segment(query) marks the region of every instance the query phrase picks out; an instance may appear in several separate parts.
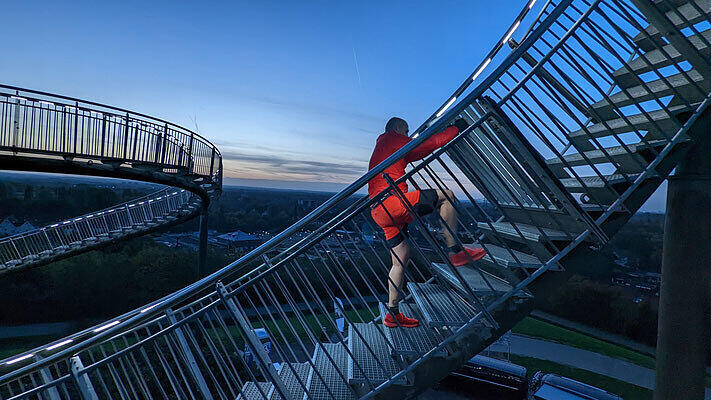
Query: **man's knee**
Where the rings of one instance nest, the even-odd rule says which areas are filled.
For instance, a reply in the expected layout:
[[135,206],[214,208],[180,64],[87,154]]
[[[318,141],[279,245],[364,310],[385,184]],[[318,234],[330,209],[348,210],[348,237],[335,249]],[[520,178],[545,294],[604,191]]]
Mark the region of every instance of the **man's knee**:
[[403,242],[396,246],[392,248],[393,262],[393,267],[400,267],[404,268],[407,266],[410,256],[410,249],[407,241],[403,241]]
[[454,199],[454,194],[451,190],[447,189],[443,190],[439,190],[437,191],[440,203],[441,202],[450,201]]

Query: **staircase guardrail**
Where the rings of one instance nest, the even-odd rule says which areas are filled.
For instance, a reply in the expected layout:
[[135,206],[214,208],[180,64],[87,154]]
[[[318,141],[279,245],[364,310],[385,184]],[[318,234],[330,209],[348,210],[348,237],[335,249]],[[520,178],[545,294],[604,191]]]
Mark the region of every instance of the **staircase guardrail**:
[[146,231],[155,226],[162,225],[169,220],[177,220],[179,216],[186,216],[194,213],[199,208],[200,202],[199,198],[184,189],[166,188],[136,199],[39,228],[9,236],[0,238],[0,275],[12,271],[19,266],[23,268],[52,260],[59,255],[112,241],[116,236]]
[[[531,32],[483,82],[444,112],[407,145],[279,235],[223,269],[171,295],[70,339],[1,361],[0,394],[11,399],[40,395],[67,398],[80,393],[86,398],[361,398],[414,396],[492,342],[529,312],[535,285],[553,269],[575,270],[592,248],[599,247],[638,209],[675,165],[691,131],[710,101],[702,57],[676,52],[673,43],[665,43],[648,7],[654,7],[700,52],[709,47],[697,23],[707,20],[711,10],[706,1],[563,0],[548,2]],[[422,327],[410,329],[384,328],[381,323],[387,274],[393,259],[369,213],[389,195],[402,196],[396,184],[405,181],[412,187],[441,190],[457,211],[458,227],[452,231],[435,216],[413,220],[411,242],[413,259],[406,272],[408,283],[402,306],[422,321]],[[372,200],[355,194],[370,181],[454,119],[462,117],[472,122],[466,131],[413,167]],[[468,267],[454,268],[437,234],[449,229],[460,244],[474,243],[487,249],[487,257]],[[488,205],[477,201],[476,190],[486,198]]]
[[89,101],[6,85],[0,85],[0,151],[19,153],[54,155],[64,157],[97,160],[108,163],[115,162],[153,165],[166,169],[183,170],[191,174],[217,180],[221,159],[220,151],[202,136],[178,125],[140,113]]
[[[103,243],[117,241],[168,223],[178,218],[182,220],[197,215],[201,203],[204,207],[220,191],[222,180],[222,163],[220,151],[200,135],[172,123],[128,110],[70,97],[0,84],[0,160],[3,168],[78,173],[143,180],[181,187],[181,189],[160,191],[141,199],[90,213],[36,230],[0,240],[0,274],[42,264],[94,248]],[[194,200],[185,188],[201,198]]]

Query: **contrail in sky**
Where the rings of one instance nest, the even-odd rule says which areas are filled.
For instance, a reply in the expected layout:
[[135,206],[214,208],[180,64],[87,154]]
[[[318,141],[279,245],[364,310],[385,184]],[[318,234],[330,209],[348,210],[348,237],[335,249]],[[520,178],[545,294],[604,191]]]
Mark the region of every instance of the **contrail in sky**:
[[359,85],[359,87],[362,87],[361,76],[359,70],[359,68],[356,53],[354,46],[353,49],[353,57],[354,55],[355,68],[357,73]]

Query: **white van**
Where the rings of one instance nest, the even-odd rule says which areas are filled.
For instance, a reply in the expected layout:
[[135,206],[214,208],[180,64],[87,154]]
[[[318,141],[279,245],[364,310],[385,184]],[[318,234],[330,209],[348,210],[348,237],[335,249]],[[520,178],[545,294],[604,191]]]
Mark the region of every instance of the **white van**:
[[530,394],[529,399],[534,400],[623,400],[620,396],[605,391],[596,387],[567,378],[552,374],[543,374],[539,371],[533,377],[530,384]]

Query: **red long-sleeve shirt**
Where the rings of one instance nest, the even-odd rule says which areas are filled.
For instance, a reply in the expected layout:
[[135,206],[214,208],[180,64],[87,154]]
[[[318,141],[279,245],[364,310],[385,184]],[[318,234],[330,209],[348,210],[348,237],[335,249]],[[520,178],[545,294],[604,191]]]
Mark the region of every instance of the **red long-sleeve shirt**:
[[[386,169],[385,172],[395,181],[404,175],[407,164],[422,159],[450,141],[456,137],[459,131],[454,125],[439,133],[433,135],[424,142],[410,152],[404,157]],[[387,132],[380,135],[376,141],[376,145],[369,162],[369,170],[373,168],[412,140],[410,137],[393,132]],[[380,174],[369,181],[368,186],[369,197],[372,198],[389,186],[381,174]],[[406,182],[402,182],[398,186],[404,194],[409,190]]]

